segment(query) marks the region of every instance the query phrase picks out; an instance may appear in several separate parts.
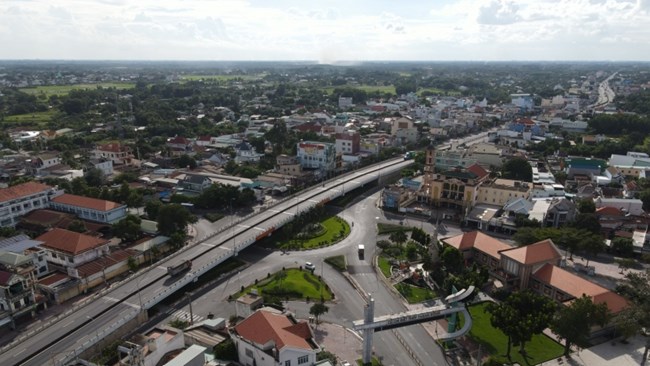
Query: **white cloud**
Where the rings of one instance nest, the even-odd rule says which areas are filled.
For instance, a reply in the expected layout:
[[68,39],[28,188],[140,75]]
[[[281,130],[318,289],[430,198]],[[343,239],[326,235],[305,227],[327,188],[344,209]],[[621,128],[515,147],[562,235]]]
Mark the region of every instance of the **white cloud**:
[[331,0],[324,4],[293,1],[222,0],[216,1],[188,0],[181,2],[174,0],[36,0],[32,1],[2,0],[0,4],[0,45],[3,58],[218,59],[240,60],[245,59],[271,60],[308,59],[330,62],[340,60],[412,60],[575,59],[650,59],[650,0],[462,0],[446,2],[430,10],[425,2],[403,5],[390,1],[355,1]]

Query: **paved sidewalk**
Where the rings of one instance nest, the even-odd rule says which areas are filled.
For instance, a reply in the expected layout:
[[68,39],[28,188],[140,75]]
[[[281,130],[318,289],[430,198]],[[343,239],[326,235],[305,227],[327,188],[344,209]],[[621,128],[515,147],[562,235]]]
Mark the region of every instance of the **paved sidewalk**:
[[351,363],[362,357],[362,342],[360,337],[352,331],[342,326],[330,323],[320,322],[322,323],[312,325],[316,341],[323,349],[332,353],[339,357],[339,361],[346,360]]
[[645,338],[638,336],[629,340],[628,343],[621,343],[620,341],[606,342],[578,352],[572,353],[571,357],[563,357],[539,364],[545,366],[590,366],[594,365],[603,366],[628,366],[639,365],[644,351],[645,343]]

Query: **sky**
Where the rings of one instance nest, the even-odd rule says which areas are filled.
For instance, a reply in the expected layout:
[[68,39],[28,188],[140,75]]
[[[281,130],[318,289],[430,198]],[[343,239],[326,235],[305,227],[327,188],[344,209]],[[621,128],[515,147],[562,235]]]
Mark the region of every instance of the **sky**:
[[442,61],[465,60],[474,61],[551,60],[610,61],[650,61],[650,0],[330,0],[0,0],[0,59],[142,60],[308,60],[326,63],[349,61]]

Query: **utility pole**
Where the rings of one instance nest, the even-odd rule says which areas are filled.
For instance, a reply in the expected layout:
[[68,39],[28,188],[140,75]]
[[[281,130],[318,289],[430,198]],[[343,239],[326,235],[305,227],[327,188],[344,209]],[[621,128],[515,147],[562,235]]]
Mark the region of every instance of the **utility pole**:
[[188,299],[190,314],[190,325],[193,325],[193,316],[192,301],[191,292],[187,292],[186,295]]

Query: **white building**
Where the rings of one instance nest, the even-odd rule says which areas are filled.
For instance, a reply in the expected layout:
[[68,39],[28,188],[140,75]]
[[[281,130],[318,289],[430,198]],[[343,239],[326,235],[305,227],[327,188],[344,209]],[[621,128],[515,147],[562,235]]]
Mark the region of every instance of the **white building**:
[[133,157],[132,153],[130,148],[119,143],[107,143],[109,144],[100,145],[96,146],[92,153],[92,157],[96,159],[108,159],[112,160],[114,165],[119,165],[130,164]]
[[353,101],[352,97],[346,97],[340,96],[338,100],[338,105],[340,109],[345,109],[349,108],[353,106]]
[[642,206],[643,206],[643,202],[639,199],[631,199],[609,198],[598,197],[594,201],[596,208],[607,207],[614,207],[626,212],[632,215],[638,216],[644,213]]
[[124,218],[127,214],[127,207],[125,205],[110,201],[69,194],[63,194],[50,200],[50,207],[55,210],[66,212],[74,213],[80,218],[92,221],[112,224]]
[[290,315],[268,310],[261,309],[241,322],[229,331],[238,351],[239,363],[245,366],[309,366],[316,363],[316,353],[320,352],[320,348],[316,343],[310,327],[306,322],[298,322]]
[[8,188],[0,189],[0,226],[4,227],[16,225],[20,217],[34,210],[38,209],[47,208],[50,198],[62,193],[62,191],[57,191],[52,187],[47,185],[34,182],[28,182],[16,185]]
[[74,268],[88,262],[103,256],[109,253],[109,249],[108,245],[109,241],[91,236],[59,228],[54,228],[35,239],[44,243],[41,246],[47,250],[47,259],[50,263],[66,268]]
[[302,141],[297,144],[297,157],[303,169],[317,169],[323,172],[333,171],[336,167],[336,155],[335,144],[320,142]]

